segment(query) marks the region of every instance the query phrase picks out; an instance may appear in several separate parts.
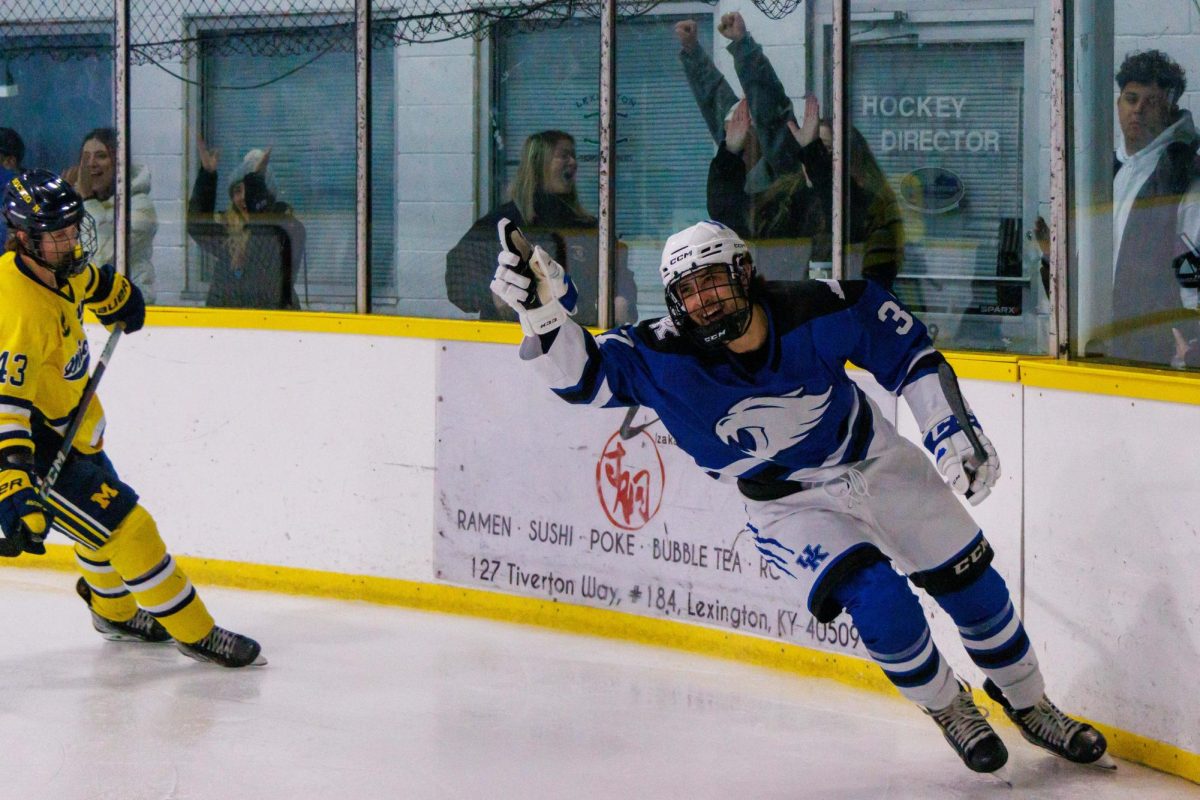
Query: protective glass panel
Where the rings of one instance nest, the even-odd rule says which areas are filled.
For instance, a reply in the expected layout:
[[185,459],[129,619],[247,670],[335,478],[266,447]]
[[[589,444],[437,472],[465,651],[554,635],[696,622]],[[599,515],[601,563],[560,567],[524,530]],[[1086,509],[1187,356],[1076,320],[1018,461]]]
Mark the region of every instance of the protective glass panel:
[[339,47],[313,53],[303,46],[303,31],[289,33],[299,39],[296,53],[246,54],[228,46],[229,31],[201,31],[191,98],[192,123],[186,137],[189,184],[185,210],[188,257],[182,301],[212,307],[354,311],[355,283],[355,77],[352,44],[343,41]]
[[1189,73],[1195,62],[1189,38],[1161,34],[1187,32],[1187,27],[1164,29],[1163,22],[1132,4],[1100,0],[1076,6],[1074,57],[1079,92],[1074,98],[1075,205],[1072,210],[1076,247],[1072,260],[1071,354],[1127,365],[1194,370],[1200,368],[1200,315],[1196,308],[1200,283],[1200,172],[1195,155],[1199,141],[1190,109],[1196,102],[1196,93],[1187,93]]
[[[619,82],[620,96],[646,97],[632,112],[653,123],[640,126],[647,143],[636,142],[651,156],[622,169],[653,193],[658,212],[630,232],[629,243],[642,316],[660,316],[666,310],[658,268],[663,242],[671,233],[704,219],[714,219],[732,228],[749,243],[758,274],[772,280],[800,279],[809,274],[810,260],[829,261],[829,185],[827,152],[824,174],[810,175],[802,160],[808,153],[798,141],[797,108],[803,108],[809,72],[805,64],[805,14],[776,10],[773,19],[752,5],[733,13],[710,8],[694,14],[671,13],[641,27],[638,35],[619,38],[618,64],[640,52],[659,60]],[[618,118],[618,136],[625,147],[629,119]],[[627,195],[618,199],[626,212]],[[670,63],[658,63],[669,51]]]
[[445,256],[447,293],[450,303],[469,316],[487,320],[512,320],[516,316],[487,290],[499,249],[495,223],[503,217],[518,223],[531,240],[568,268],[580,289],[579,322],[594,325],[598,319],[598,137],[599,31],[595,20],[573,18],[551,22],[534,19],[496,26],[486,44],[486,100],[479,157],[477,209],[487,211],[472,221],[457,214],[460,237]]
[[849,115],[849,180],[845,235],[846,278],[870,278],[888,287],[927,322],[940,348],[1036,353],[1045,352],[1048,306],[1037,240],[1039,205],[1048,206],[1048,181],[1039,186],[1039,176],[1048,175],[1048,61],[1047,22],[1042,11],[1000,8],[969,18],[947,12],[941,3],[908,4],[905,11],[879,12],[868,2],[851,5]]
[[[102,147],[95,164],[81,163],[83,140],[94,129],[112,130],[114,115],[113,88],[113,24],[111,4],[95,1],[75,4],[67,10],[48,3],[7,5],[0,9],[0,185],[22,168],[44,168],[62,175],[84,196],[86,209],[96,218],[98,251],[92,257],[101,264],[113,261],[113,162],[109,150]],[[8,240],[4,221],[0,218],[0,243]]]

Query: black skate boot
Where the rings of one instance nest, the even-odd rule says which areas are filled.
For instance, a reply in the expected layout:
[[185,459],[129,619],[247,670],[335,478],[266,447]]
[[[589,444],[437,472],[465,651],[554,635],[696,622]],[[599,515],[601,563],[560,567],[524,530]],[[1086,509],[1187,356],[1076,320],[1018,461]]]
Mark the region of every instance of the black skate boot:
[[969,769],[982,773],[994,773],[1004,767],[1008,758],[1008,752],[1003,742],[994,731],[974,702],[969,687],[960,681],[960,691],[948,706],[940,710],[923,709],[941,728],[945,737]]
[[[93,627],[109,641],[132,641],[152,643],[160,643],[169,642],[172,637],[155,618],[143,609],[139,608],[131,619],[121,622],[108,619],[91,610]],[[76,585],[76,590],[79,595],[91,609],[92,593],[91,588],[84,578],[80,577]]]
[[176,641],[178,649],[185,655],[198,661],[205,661],[232,668],[267,664],[266,659],[261,656],[261,647],[256,641],[250,638],[224,629],[214,625],[211,631],[199,641],[191,644]]
[[1004,696],[1002,691],[990,678],[984,682],[984,689],[988,696],[1001,705],[1009,718],[1020,730],[1025,739],[1033,744],[1075,763],[1098,766],[1107,769],[1116,769],[1115,763],[1106,756],[1107,743],[1104,735],[1090,725],[1074,719],[1062,712],[1044,695],[1036,705],[1025,709],[1014,709]]

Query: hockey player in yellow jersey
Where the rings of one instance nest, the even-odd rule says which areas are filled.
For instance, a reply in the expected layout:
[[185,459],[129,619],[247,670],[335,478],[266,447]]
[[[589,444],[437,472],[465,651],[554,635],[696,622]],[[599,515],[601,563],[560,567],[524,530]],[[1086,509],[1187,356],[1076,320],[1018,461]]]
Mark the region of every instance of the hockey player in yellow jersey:
[[0,556],[45,552],[40,542],[49,525],[71,537],[82,576],[76,588],[91,610],[94,627],[109,640],[175,642],[184,655],[232,668],[264,663],[257,641],[217,627],[189,580],[168,552],[149,513],[140,505],[136,491],[121,480],[103,449],[104,415],[98,396],[89,403],[69,456],[48,496],[49,509],[38,501],[39,479],[48,472],[88,380],[90,357],[82,320],[85,306],[107,327],[121,323],[128,334],[142,328],[146,309],[139,289],[110,266],[89,263],[95,240],[94,225],[79,196],[61,177],[44,170],[25,170],[5,184],[0,200],[9,232],[6,251],[0,258],[0,534]]

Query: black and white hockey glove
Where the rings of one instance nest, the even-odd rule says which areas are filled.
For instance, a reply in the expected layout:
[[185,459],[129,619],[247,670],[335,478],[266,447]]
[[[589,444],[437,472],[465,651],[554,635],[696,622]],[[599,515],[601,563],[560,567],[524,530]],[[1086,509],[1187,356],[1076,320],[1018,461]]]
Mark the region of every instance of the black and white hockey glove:
[[564,269],[540,247],[530,247],[528,242],[517,227],[508,219],[501,219],[497,226],[502,249],[498,256],[498,265],[490,286],[490,290],[516,311],[525,336],[545,335],[560,327],[567,317],[575,312],[578,291]]
[[[922,430],[922,443],[933,456],[939,473],[954,492],[964,496],[971,505],[978,505],[987,497],[1001,474],[997,452],[962,397],[951,369],[949,375],[951,379],[944,384],[937,374],[929,374],[906,386],[902,392]],[[970,427],[969,433],[963,426],[960,417],[965,415]],[[960,406],[956,414],[955,405]]]

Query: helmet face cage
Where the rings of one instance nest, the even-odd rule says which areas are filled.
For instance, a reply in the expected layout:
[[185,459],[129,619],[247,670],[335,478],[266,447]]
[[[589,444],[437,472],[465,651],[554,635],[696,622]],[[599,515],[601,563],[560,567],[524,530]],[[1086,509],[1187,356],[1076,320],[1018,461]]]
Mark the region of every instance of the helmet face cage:
[[708,348],[719,347],[742,336],[749,326],[752,314],[752,307],[749,295],[749,284],[752,273],[752,263],[748,253],[739,253],[733,257],[732,263],[713,263],[694,266],[677,274],[666,287],[666,300],[669,314],[676,327],[700,346]]
[[[5,187],[3,195],[4,215],[10,230],[24,232],[28,244],[21,247],[28,255],[53,272],[60,281],[82,272],[97,249],[97,236],[95,222],[84,208],[82,198],[57,175],[46,170],[35,169],[26,171],[12,178]],[[52,263],[46,256],[46,240],[48,235],[72,228],[77,229],[77,239],[72,252],[58,258],[57,263]]]
[[45,238],[58,230],[66,230],[73,226],[68,225],[53,231],[40,231],[28,234],[29,245],[28,254],[53,272],[60,281],[65,281],[71,277],[80,274],[91,260],[97,246],[97,234],[94,220],[90,214],[83,212],[77,224],[78,233],[73,250],[70,254],[60,257],[60,263],[51,263],[45,254]]

